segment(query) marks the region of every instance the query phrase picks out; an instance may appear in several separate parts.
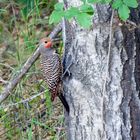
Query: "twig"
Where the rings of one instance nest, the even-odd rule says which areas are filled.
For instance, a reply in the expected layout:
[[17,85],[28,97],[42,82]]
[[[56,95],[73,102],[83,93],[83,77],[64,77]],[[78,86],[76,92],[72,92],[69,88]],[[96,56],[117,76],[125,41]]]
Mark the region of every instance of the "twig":
[[0,79],[0,83],[7,84],[9,82],[5,80],[4,80],[1,76]]
[[14,68],[7,64],[1,63],[0,64],[0,65],[6,67],[6,68],[10,68],[10,69],[14,70]]
[[8,108],[12,106],[15,106],[19,104],[28,102],[41,95],[45,93],[46,90],[44,91],[32,96],[31,97],[24,100],[19,101],[19,102],[7,105],[1,106],[1,108]]
[[[112,35],[112,27],[114,14],[114,10],[112,10],[112,14],[110,22],[110,27],[109,31],[110,29],[109,34],[109,45],[107,57],[107,61],[105,73],[105,79],[103,87],[102,96],[102,101],[101,106],[102,104],[101,108],[102,114],[103,128],[104,130],[105,124],[103,116],[104,118],[104,101],[106,89],[107,80],[109,67],[110,58],[111,50]],[[103,129],[102,132],[104,132]],[[106,138],[106,133],[105,136]]]
[[[33,54],[26,62],[21,69],[17,76],[11,79],[9,83],[4,89],[3,91],[0,95],[0,103],[1,103],[7,98],[18,83],[20,82],[22,78],[27,72],[34,63],[39,56],[40,55],[39,48],[33,53]],[[54,29],[49,36],[51,39],[56,37],[56,36],[61,30],[61,24],[58,24]]]

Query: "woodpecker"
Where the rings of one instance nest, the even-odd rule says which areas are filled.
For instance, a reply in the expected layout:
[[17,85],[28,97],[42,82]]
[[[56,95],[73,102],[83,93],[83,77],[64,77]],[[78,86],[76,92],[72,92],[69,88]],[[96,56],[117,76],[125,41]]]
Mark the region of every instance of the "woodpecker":
[[65,98],[62,93],[62,82],[61,78],[62,74],[62,65],[61,60],[59,56],[56,52],[56,51],[53,47],[53,40],[48,38],[44,38],[39,41],[40,58],[41,61],[40,61],[42,69],[43,76],[46,83],[48,87],[49,91],[51,94],[51,100],[54,101],[55,97],[58,96],[65,108],[68,113],[69,113],[69,106]]

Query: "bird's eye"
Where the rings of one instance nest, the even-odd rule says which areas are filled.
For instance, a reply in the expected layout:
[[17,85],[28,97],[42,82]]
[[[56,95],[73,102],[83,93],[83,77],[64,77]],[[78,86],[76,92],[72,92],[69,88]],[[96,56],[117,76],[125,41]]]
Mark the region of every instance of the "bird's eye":
[[47,43],[47,41],[44,42]]

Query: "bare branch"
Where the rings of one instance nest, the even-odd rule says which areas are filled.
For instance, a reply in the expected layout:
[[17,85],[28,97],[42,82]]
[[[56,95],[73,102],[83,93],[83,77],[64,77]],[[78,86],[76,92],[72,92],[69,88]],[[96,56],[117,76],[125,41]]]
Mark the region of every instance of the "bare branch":
[[16,103],[5,105],[7,106],[1,106],[1,108],[8,108],[12,106],[16,106],[23,103],[27,103],[27,102],[31,101],[37,97],[40,96],[45,93],[46,90],[44,90],[44,91],[34,95],[29,98],[22,100]]
[[[109,76],[108,77],[109,65],[111,52],[112,38],[112,27],[114,14],[114,10],[112,10],[112,13],[110,21],[110,27],[109,31],[110,29],[109,34],[109,44],[107,58],[107,63],[105,73],[105,77],[103,86],[102,97],[102,105],[101,110],[102,108],[101,112],[102,110],[102,119],[103,123],[101,124],[103,124],[102,128],[102,132],[104,132],[103,129],[104,131],[105,122],[103,118],[104,118],[104,112],[103,107],[104,109],[104,104],[106,89],[107,79]],[[105,135],[105,139],[106,137],[106,133],[101,135]]]
[[[9,83],[4,89],[2,93],[0,95],[0,103],[2,103],[10,94],[15,87],[21,80],[22,78],[27,72],[37,59],[39,56],[40,55],[39,48],[33,53],[33,54],[26,62],[21,69],[17,76],[11,79]],[[58,24],[54,29],[49,36],[51,39],[56,37],[56,36],[61,30],[61,24]]]
[[14,70],[14,68],[7,64],[1,63],[0,64],[0,65],[6,67],[7,68],[11,68],[9,69]]

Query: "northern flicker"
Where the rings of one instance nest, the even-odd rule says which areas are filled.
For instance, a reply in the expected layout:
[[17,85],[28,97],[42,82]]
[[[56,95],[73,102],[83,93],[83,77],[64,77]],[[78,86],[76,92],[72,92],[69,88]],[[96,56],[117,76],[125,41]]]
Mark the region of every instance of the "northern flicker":
[[61,60],[59,56],[56,52],[56,51],[53,47],[53,40],[51,40],[48,38],[44,38],[40,40],[39,46],[41,57],[41,61],[40,61],[44,78],[44,79],[47,84],[49,91],[51,94],[51,99],[53,102],[55,98],[57,95],[63,104],[67,112],[69,113],[69,106],[65,98],[62,93],[62,83],[61,79],[62,73],[62,67]]

